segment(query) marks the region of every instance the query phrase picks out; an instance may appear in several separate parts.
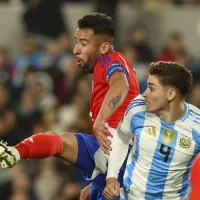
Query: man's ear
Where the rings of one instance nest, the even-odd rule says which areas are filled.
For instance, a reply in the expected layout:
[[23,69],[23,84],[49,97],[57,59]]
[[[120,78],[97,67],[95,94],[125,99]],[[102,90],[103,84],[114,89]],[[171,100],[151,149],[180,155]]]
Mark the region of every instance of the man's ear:
[[176,96],[176,90],[174,89],[169,89],[168,94],[168,101],[170,101],[174,100],[174,99]]
[[101,44],[100,49],[101,54],[104,55],[108,53],[111,48],[111,44],[109,42],[105,42]]

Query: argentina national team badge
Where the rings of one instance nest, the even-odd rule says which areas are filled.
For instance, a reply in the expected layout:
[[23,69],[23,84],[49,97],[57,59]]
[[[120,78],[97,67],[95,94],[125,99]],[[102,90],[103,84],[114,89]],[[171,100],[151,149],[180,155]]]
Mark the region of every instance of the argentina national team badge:
[[191,138],[187,137],[188,136],[184,136],[180,138],[179,142],[179,146],[183,148],[190,148],[191,146],[192,141]]
[[169,143],[173,142],[174,138],[174,131],[169,129],[164,129],[164,133],[163,134],[162,139],[165,144],[171,144]]

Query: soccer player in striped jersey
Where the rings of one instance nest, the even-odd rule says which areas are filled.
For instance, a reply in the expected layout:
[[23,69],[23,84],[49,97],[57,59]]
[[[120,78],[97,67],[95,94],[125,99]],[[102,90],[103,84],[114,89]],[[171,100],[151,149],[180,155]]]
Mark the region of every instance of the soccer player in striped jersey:
[[151,64],[149,69],[148,86],[144,94],[137,97],[130,103],[126,111],[123,119],[120,123],[114,136],[112,142],[112,149],[109,160],[107,179],[107,184],[103,194],[110,199],[119,195],[119,185],[116,179],[120,168],[127,154],[129,141],[134,137],[135,144],[129,155],[123,182],[123,188],[120,193],[121,199],[126,200],[178,200],[183,199],[186,195],[189,182],[189,175],[192,162],[200,151],[200,110],[196,107],[185,102],[185,98],[192,86],[192,75],[185,67],[175,62],[156,62]]
[[[52,156],[58,156],[71,163],[82,171],[87,179],[92,181],[91,191],[89,198],[88,188],[81,193],[81,199],[101,200],[106,199],[101,195],[105,186],[106,173],[107,169],[107,158],[103,152],[108,152],[110,140],[116,129],[118,124],[122,118],[127,107],[131,100],[139,94],[139,89],[135,71],[133,67],[121,53],[113,51],[113,43],[115,35],[115,23],[109,16],[99,13],[94,13],[85,16],[78,21],[78,28],[75,35],[75,44],[73,52],[75,56],[78,67],[85,73],[92,73],[92,80],[93,86],[90,105],[91,104],[90,108],[94,131],[93,136],[82,133],[65,133],[61,134],[49,133],[44,133],[36,134],[25,140],[13,147],[10,147],[2,143],[0,145],[0,165],[2,168],[13,167],[19,159],[44,158]],[[125,166],[121,171],[120,182],[122,183]]]

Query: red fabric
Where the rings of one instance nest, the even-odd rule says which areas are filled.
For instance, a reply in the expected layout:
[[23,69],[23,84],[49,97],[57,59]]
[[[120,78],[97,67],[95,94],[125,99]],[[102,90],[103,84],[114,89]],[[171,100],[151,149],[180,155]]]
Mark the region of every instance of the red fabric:
[[62,149],[62,141],[58,135],[51,133],[38,133],[40,134],[36,134],[26,139],[14,147],[19,151],[20,157],[21,159],[34,158],[45,158],[61,153]]
[[18,151],[20,155],[21,160],[22,159],[24,159],[28,158],[29,154],[29,148],[27,147],[28,146],[22,143],[17,144],[16,146],[14,146]]
[[[106,74],[108,70],[110,65],[113,63],[120,63],[127,73],[129,78],[128,80],[129,84],[129,91],[123,103],[113,114],[109,119],[107,122],[110,127],[113,128],[117,128],[117,127],[123,116],[127,107],[132,99],[134,99],[138,94],[139,96],[139,87],[136,75],[136,73],[133,67],[121,53],[117,52],[112,52],[110,53],[102,56],[97,63],[94,68],[94,71],[92,77],[92,91],[90,109],[90,113],[92,118],[92,122],[94,123],[96,119],[103,102],[104,99],[109,89],[109,84],[107,79],[106,78]],[[111,136],[111,135],[108,130],[107,135],[107,136]],[[94,132],[92,136],[95,136]]]
[[193,162],[190,174],[190,179],[192,186],[190,197],[190,200],[199,200],[200,198],[200,153],[195,159]]

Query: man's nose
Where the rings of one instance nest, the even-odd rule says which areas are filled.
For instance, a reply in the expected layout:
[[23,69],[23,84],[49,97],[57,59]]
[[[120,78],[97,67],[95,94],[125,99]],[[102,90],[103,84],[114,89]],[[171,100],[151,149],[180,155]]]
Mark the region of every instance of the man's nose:
[[80,50],[77,44],[74,46],[73,53],[75,55],[80,54]]
[[143,92],[142,96],[145,98],[147,96],[146,92],[147,94],[147,89]]

